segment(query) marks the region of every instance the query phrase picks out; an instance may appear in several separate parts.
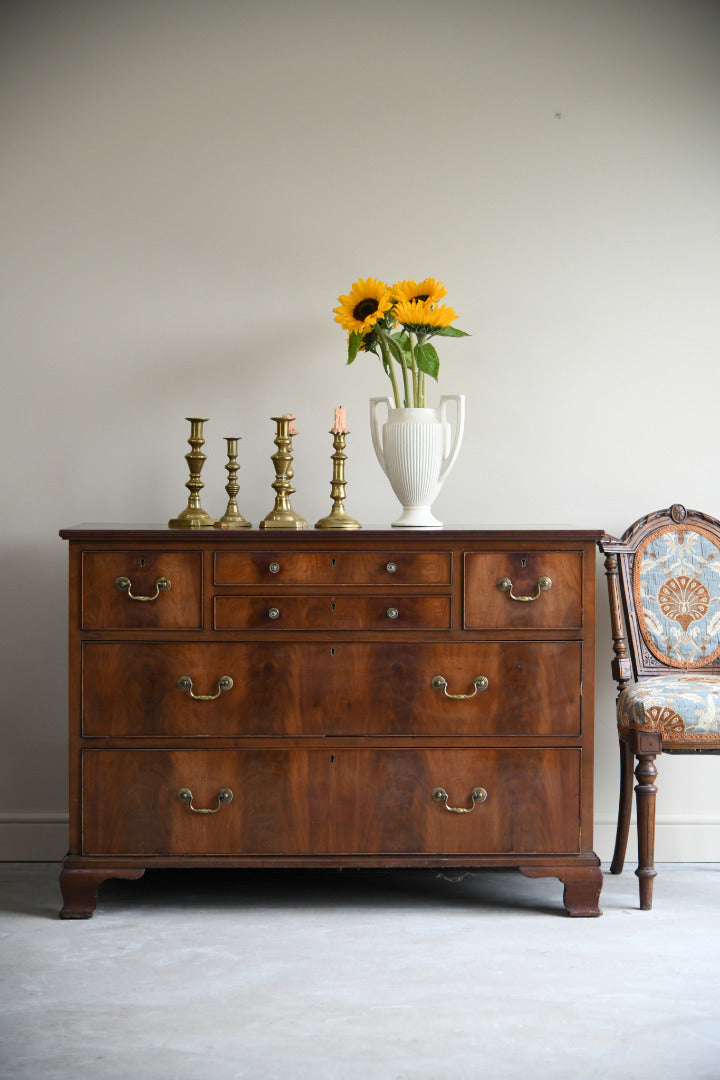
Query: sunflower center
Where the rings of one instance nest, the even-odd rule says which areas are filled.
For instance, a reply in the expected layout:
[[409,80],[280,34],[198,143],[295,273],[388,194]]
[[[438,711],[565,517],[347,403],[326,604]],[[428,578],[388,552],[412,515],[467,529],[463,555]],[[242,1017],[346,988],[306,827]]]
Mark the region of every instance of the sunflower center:
[[357,321],[362,322],[367,318],[378,310],[379,304],[378,300],[374,298],[364,298],[353,308],[353,316]]
[[423,294],[412,297],[412,302],[426,302],[429,298],[429,294]]

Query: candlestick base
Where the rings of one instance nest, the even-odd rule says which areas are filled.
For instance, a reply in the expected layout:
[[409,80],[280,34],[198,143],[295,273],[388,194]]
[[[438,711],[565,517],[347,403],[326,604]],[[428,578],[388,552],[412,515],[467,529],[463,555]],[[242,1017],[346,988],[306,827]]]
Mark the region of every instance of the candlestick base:
[[211,528],[215,526],[216,522],[208,513],[201,509],[200,511],[184,511],[176,518],[168,520],[168,528],[174,529],[193,528]]
[[271,511],[259,524],[259,528],[264,529],[306,529],[308,526],[308,522],[294,512]]
[[330,514],[316,522],[315,528],[320,529],[361,529],[362,526],[360,522],[346,514],[342,506],[338,511],[334,506]]

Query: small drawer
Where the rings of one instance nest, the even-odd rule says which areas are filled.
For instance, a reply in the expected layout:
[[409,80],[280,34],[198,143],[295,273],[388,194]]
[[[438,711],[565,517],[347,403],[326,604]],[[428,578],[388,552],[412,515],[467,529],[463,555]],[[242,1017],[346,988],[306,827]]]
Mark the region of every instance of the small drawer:
[[168,642],[84,642],[82,656],[84,737],[163,738],[329,736],[545,736],[576,737],[580,734],[582,645],[580,641],[485,642],[465,644],[289,641],[275,639],[228,643]]
[[582,553],[578,551],[555,551],[530,551],[466,552],[464,563],[464,626],[468,629],[579,629],[582,624]]
[[200,629],[202,624],[201,604],[202,556],[200,552],[167,552],[151,551],[120,551],[84,552],[82,560],[82,629]]
[[337,749],[306,750],[86,750],[83,755],[83,851],[89,855],[355,855],[514,854],[570,854],[579,851],[580,793],[580,751],[570,748],[517,750]]
[[275,596],[242,596],[222,595],[214,597],[214,629],[222,630],[402,630],[446,629],[450,627],[451,600],[449,596],[347,596],[296,596],[279,594]]
[[327,552],[221,551],[215,553],[214,580],[217,585],[332,585],[351,584],[355,585],[412,584],[435,585],[450,584],[452,560],[450,552],[398,553],[391,550],[365,552],[336,550]]

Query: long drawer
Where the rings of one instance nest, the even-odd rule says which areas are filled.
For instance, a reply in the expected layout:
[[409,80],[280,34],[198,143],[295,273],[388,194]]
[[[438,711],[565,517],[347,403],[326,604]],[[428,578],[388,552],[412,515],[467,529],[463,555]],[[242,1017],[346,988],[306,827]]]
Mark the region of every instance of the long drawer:
[[[327,749],[317,750],[199,751],[187,750],[87,750],[82,753],[83,852],[88,855],[321,855],[495,854],[576,853],[579,849],[581,751],[572,749],[477,750],[393,749]],[[455,814],[448,807],[470,811]]]
[[85,642],[82,649],[83,695],[83,734],[87,737],[167,737],[329,735],[496,735],[575,736],[580,730],[582,644],[577,641],[522,641],[451,644],[273,642],[255,643]]
[[315,552],[281,551],[270,549],[250,551],[219,551],[214,554],[214,581],[220,585],[263,585],[267,586],[300,585],[386,585],[391,581],[394,585],[417,584],[423,585],[450,584],[452,576],[452,556],[449,551],[411,552],[390,550],[366,551],[344,550],[346,544],[340,544],[332,551]]
[[326,595],[299,596],[280,593],[265,596],[221,595],[214,597],[214,629],[219,630],[378,630],[406,631],[410,630],[449,629],[451,624],[451,596],[406,595],[397,593],[377,595],[348,595],[340,592],[334,596]]

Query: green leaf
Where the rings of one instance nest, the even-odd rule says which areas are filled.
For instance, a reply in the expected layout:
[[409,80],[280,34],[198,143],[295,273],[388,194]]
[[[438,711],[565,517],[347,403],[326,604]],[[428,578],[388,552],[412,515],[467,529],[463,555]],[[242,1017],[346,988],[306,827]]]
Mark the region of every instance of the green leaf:
[[439,358],[433,345],[428,342],[418,346],[415,350],[415,355],[418,369],[428,375],[437,380],[439,371]]
[[347,364],[353,363],[363,339],[363,334],[354,331],[350,333],[348,341],[348,353]]
[[397,362],[405,366],[410,366],[409,339],[407,341],[407,348],[405,347],[401,336],[388,336],[387,340],[391,351]]
[[433,336],[457,337],[472,336],[468,333],[450,326],[447,326],[440,329]]

